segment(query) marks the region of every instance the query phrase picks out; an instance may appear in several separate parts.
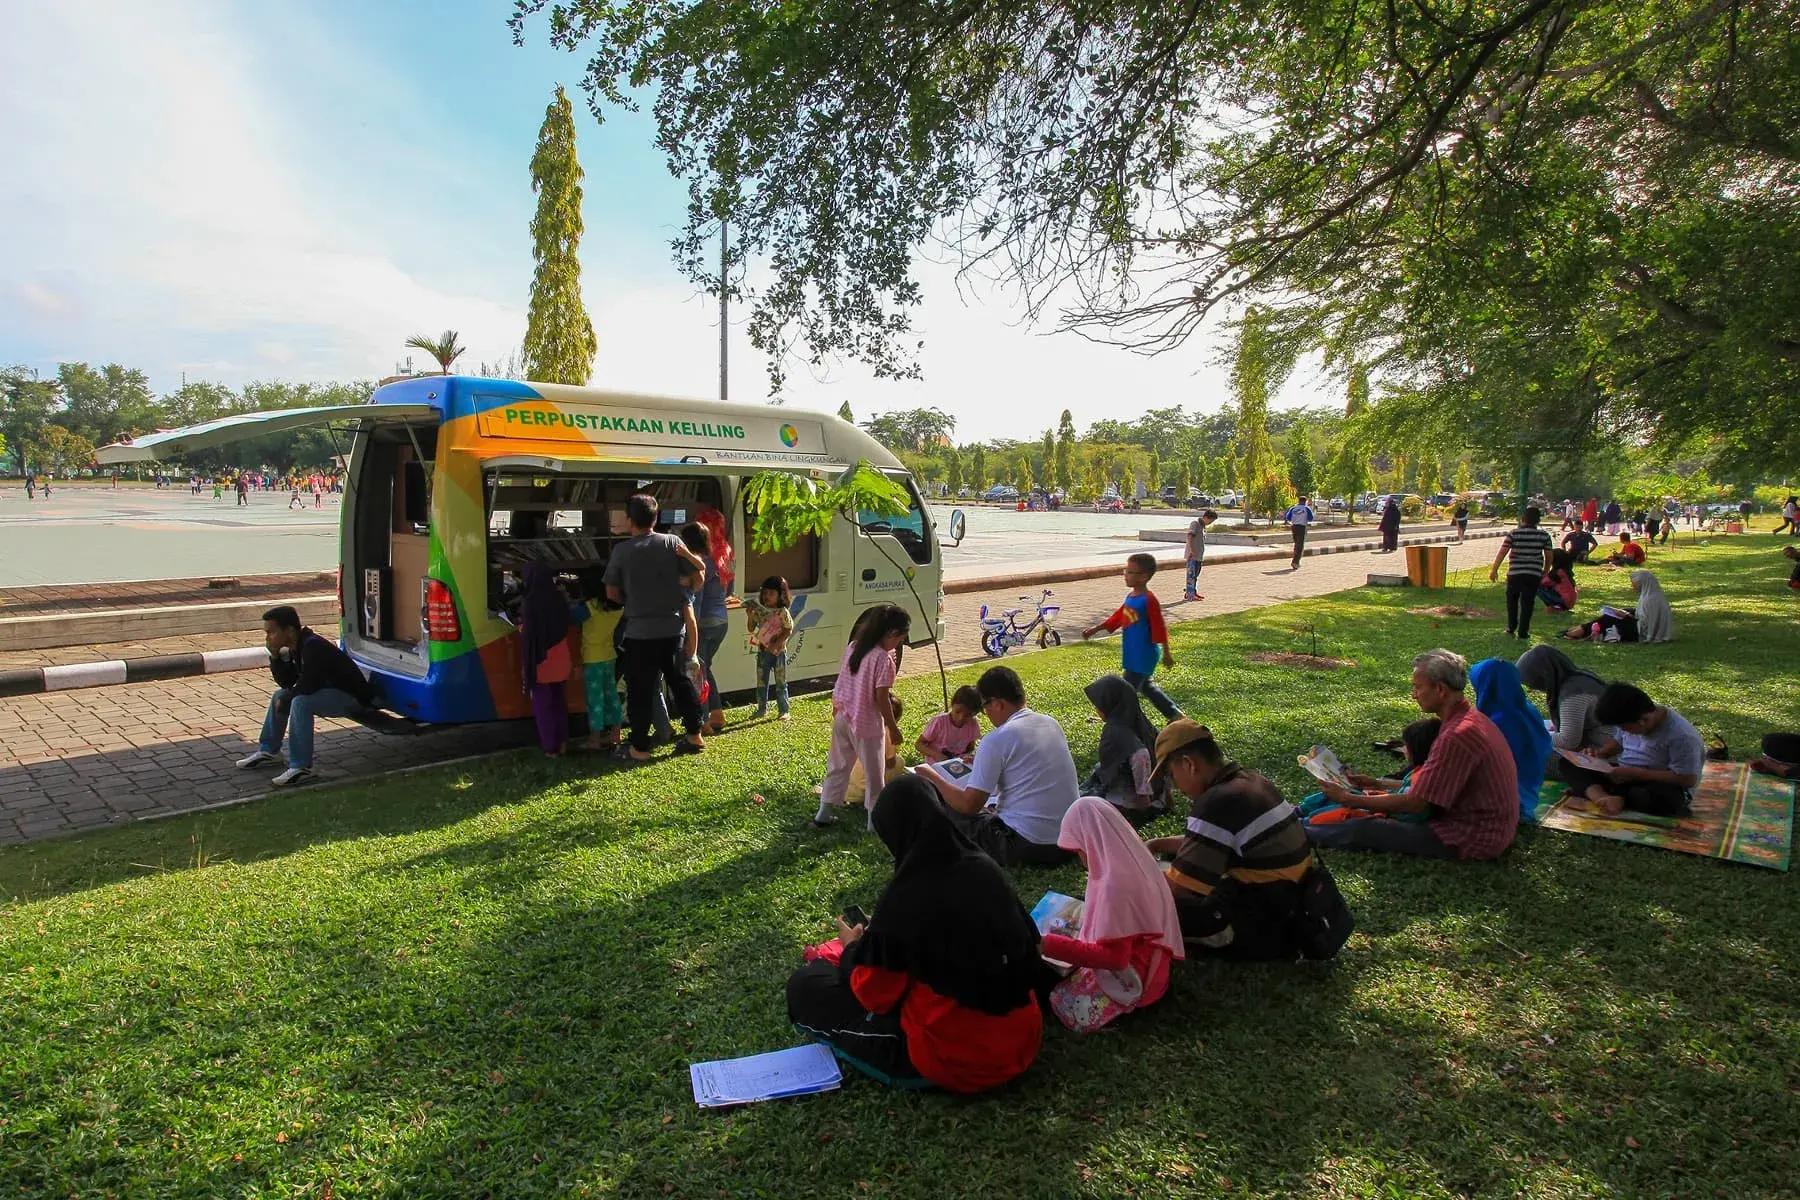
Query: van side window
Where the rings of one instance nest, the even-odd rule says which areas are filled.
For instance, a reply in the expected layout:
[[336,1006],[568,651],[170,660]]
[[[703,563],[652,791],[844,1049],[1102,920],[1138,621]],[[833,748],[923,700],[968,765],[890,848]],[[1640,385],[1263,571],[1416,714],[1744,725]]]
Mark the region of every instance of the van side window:
[[890,534],[899,542],[913,562],[924,565],[933,561],[926,517],[917,491],[905,484],[911,505],[907,513],[896,516],[860,511],[856,514],[856,520],[866,535]]
[[783,550],[774,552],[760,552],[755,549],[751,532],[751,516],[745,504],[742,508],[745,551],[738,574],[741,586],[747,590],[769,576],[780,576],[786,579],[792,591],[804,591],[818,586],[820,571],[820,549],[818,536],[809,532],[793,545]]

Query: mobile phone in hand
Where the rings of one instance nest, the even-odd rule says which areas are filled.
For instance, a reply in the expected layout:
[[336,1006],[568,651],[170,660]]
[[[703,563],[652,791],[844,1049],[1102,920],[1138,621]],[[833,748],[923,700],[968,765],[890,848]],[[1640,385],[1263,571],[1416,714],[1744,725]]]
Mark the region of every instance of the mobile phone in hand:
[[868,917],[859,906],[851,905],[844,910],[842,917],[845,924],[852,928],[867,925]]

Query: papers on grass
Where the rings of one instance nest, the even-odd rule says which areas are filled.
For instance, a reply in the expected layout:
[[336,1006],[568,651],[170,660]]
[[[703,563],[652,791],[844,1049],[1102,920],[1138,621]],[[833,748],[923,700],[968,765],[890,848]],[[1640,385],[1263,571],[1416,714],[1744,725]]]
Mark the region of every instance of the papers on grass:
[[1625,619],[1633,616],[1632,610],[1622,609],[1602,604],[1600,611],[1600,616],[1616,619]]
[[[1084,905],[1082,900],[1051,891],[1045,894],[1030,913],[1041,935],[1055,934],[1072,938],[1078,938]],[[1072,965],[1045,955],[1043,960],[1065,976],[1074,969]]]
[[1318,779],[1347,790],[1356,790],[1348,777],[1343,765],[1333,751],[1322,745],[1314,745],[1308,752],[1297,756],[1298,764]]
[[841,1071],[830,1049],[821,1043],[810,1044],[746,1057],[691,1064],[690,1071],[695,1102],[702,1108],[714,1108],[824,1092],[837,1089],[842,1081]]
[[1556,753],[1574,765],[1582,769],[1602,774],[1611,774],[1616,764],[1606,759],[1578,751],[1557,748]]

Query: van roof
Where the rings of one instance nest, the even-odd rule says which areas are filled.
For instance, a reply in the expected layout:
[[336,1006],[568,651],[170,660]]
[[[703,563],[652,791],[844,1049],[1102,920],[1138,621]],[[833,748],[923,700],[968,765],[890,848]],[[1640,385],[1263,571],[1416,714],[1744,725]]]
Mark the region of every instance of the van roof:
[[707,418],[734,418],[763,421],[790,414],[798,420],[818,423],[834,459],[850,464],[862,459],[881,469],[906,470],[903,462],[866,432],[832,413],[763,404],[749,404],[616,391],[591,387],[495,379],[461,375],[408,377],[379,387],[371,396],[370,404],[406,404],[429,403],[444,413],[446,419],[475,413],[524,399],[539,399],[558,404],[580,404],[651,409],[658,412]]

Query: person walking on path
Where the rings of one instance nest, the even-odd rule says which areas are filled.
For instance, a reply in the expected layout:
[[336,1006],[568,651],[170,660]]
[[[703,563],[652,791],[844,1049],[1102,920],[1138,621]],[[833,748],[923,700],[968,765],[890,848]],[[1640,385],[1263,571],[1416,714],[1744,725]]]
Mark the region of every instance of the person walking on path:
[[674,535],[655,532],[658,507],[655,497],[642,493],[628,498],[627,513],[631,537],[614,548],[603,575],[608,598],[624,607],[623,664],[626,681],[630,743],[627,754],[631,761],[647,761],[651,756],[651,732],[657,696],[666,682],[684,723],[685,740],[677,746],[677,753],[698,753],[705,748],[701,733],[702,716],[697,690],[680,659],[685,622],[686,598],[681,579],[683,562],[704,577],[708,564]]
[[35,500],[36,496],[36,490],[35,476],[28,474],[25,480],[25,488],[27,495],[28,502]]
[[[1456,540],[1459,544],[1465,541],[1469,515],[1469,505],[1466,499],[1459,499],[1453,511],[1452,517],[1457,536]],[[1573,510],[1573,502],[1569,501],[1568,510],[1572,518]],[[1564,522],[1566,527],[1572,522]]]
[[1308,498],[1303,495],[1298,498],[1298,502],[1284,513],[1283,519],[1290,529],[1293,545],[1293,552],[1290,570],[1297,570],[1301,563],[1308,528],[1316,519],[1316,513],[1308,503]]
[[1197,585],[1204,561],[1206,529],[1217,519],[1217,512],[1209,507],[1190,523],[1186,532],[1184,553],[1186,576],[1183,597],[1184,601],[1197,601],[1205,598],[1197,593]]
[[247,506],[249,502],[249,482],[248,477],[241,473],[237,477],[235,484],[235,490],[237,506]]
[[1541,511],[1534,506],[1525,510],[1521,524],[1505,536],[1490,569],[1490,581],[1496,580],[1500,563],[1510,558],[1506,587],[1507,635],[1528,638],[1530,624],[1543,577],[1547,573],[1552,546],[1551,535],[1540,527]]
[[1389,496],[1381,516],[1379,526],[1382,537],[1381,553],[1395,552],[1398,548],[1398,539],[1401,522],[1401,511],[1398,499]]

